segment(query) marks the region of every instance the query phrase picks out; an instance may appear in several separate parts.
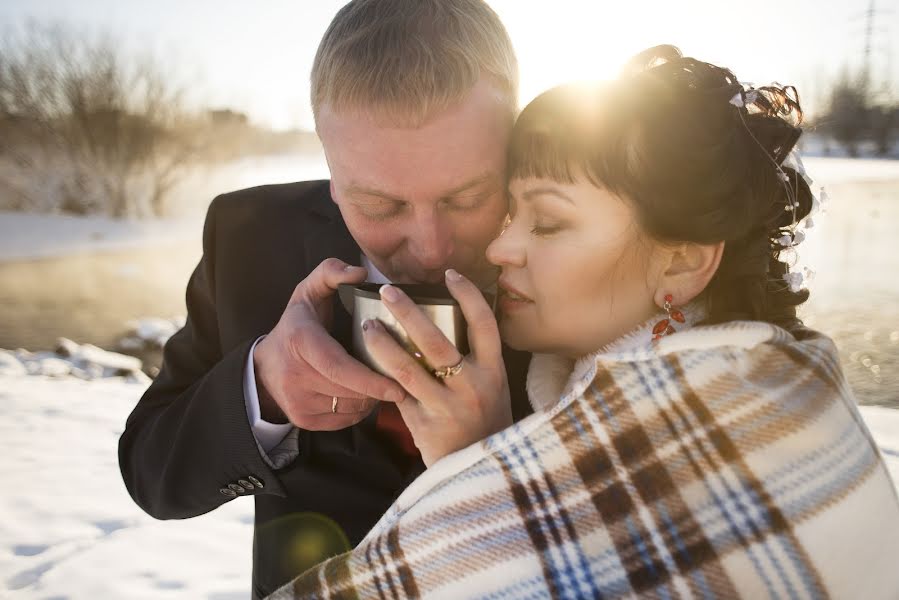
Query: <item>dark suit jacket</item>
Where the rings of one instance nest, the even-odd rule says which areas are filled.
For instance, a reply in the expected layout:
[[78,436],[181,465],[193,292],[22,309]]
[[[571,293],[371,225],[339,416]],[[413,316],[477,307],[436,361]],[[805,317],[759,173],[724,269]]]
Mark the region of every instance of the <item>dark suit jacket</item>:
[[[262,459],[248,422],[243,391],[244,370],[252,342],[275,327],[295,286],[325,258],[334,257],[359,265],[360,252],[331,199],[327,180],[252,188],[217,197],[210,206],[203,233],[203,256],[187,286],[188,317],[185,327],[167,342],[161,372],[130,415],[119,445],[120,466],[128,492],[142,509],[158,519],[181,519],[203,514],[232,499],[219,491],[231,485],[256,499],[253,559],[253,593],[264,597],[308,567],[359,542],[392,502],[424,468],[420,460],[411,461],[375,430],[375,412],[358,425],[336,432],[299,431],[299,459],[275,472]],[[530,412],[524,386],[529,354],[505,351],[516,421]],[[335,297],[333,336],[349,349],[351,332],[349,316]]]

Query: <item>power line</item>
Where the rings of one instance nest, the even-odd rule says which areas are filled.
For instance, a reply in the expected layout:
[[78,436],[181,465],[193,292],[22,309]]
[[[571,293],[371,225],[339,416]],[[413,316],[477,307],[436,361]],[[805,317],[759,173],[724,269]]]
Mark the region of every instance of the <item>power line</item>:
[[885,16],[892,11],[885,11],[876,7],[876,0],[870,0],[868,8],[859,16],[865,18],[863,57],[861,80],[862,85],[866,88],[870,87],[873,68],[873,61],[874,39],[876,34],[884,32],[875,27],[877,18]]

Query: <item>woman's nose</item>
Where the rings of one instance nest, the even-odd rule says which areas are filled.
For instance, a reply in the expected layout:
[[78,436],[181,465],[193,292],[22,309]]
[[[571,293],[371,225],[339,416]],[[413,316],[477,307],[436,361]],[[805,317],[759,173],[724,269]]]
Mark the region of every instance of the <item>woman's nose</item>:
[[526,254],[524,246],[513,223],[508,223],[499,236],[492,241],[488,246],[486,250],[486,256],[489,262],[497,266],[515,266],[520,267],[524,266]]

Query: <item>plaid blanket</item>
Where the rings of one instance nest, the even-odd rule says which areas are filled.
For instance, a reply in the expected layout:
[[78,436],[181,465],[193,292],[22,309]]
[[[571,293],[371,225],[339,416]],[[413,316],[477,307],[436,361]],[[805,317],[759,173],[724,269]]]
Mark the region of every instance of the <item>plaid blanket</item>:
[[[563,392],[532,416],[433,465],[405,491],[359,546],[310,570],[276,592],[272,598],[510,598],[691,597],[899,598],[899,502],[879,452],[861,419],[830,340],[811,331],[802,340],[765,323],[737,322],[690,329],[662,339],[657,345],[596,353],[578,361],[559,384]],[[531,372],[554,371],[535,357]]]

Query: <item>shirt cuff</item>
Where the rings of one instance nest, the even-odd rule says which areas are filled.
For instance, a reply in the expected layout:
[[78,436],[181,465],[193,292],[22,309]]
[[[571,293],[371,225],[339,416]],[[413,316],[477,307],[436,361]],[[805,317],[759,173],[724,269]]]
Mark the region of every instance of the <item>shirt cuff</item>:
[[268,422],[262,419],[261,414],[258,392],[256,385],[254,363],[253,359],[255,347],[265,336],[261,336],[254,343],[250,350],[246,365],[243,385],[246,410],[250,426],[257,443],[265,456],[283,440],[293,427],[292,423],[278,424]]

